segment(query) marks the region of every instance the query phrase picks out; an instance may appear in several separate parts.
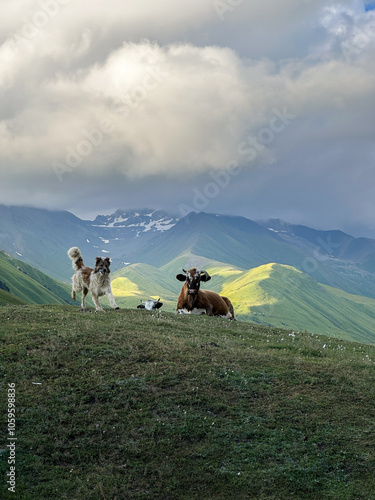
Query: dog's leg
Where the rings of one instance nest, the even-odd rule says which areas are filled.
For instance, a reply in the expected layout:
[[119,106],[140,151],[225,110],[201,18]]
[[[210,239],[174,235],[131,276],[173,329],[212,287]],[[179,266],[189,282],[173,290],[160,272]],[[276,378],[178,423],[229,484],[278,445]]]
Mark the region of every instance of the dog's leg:
[[96,309],[96,312],[102,312],[103,310],[103,309],[99,301],[98,296],[98,295],[92,292],[91,293]]
[[113,295],[111,290],[108,290],[106,294],[109,300],[112,307],[116,310],[120,309],[119,308],[116,303]]
[[72,289],[71,296],[73,300],[76,300],[76,293],[74,289]]
[[84,286],[82,293],[81,309],[84,310],[86,309],[85,302],[86,297],[88,293],[88,289],[85,287]]

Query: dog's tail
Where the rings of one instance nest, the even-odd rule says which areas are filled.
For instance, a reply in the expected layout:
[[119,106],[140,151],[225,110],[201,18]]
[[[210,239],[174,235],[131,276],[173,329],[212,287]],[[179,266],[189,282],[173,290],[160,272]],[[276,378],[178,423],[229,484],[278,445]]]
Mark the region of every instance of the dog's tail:
[[68,255],[72,261],[73,270],[74,268],[77,272],[77,270],[83,267],[84,267],[84,265],[80,249],[77,247],[73,247],[68,250]]

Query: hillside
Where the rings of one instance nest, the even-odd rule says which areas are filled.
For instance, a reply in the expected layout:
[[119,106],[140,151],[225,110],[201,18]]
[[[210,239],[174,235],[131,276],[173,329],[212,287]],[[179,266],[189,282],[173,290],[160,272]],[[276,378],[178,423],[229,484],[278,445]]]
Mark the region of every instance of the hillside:
[[[302,263],[304,256],[302,252],[284,243],[277,235],[244,217],[235,217],[201,213],[190,213],[166,233],[156,236],[151,240],[150,245],[137,251],[137,262],[144,262],[160,268],[181,254],[189,251],[193,254],[242,267],[253,267],[272,260],[276,253],[279,257],[279,263],[288,263],[291,258]],[[130,254],[129,259],[134,263],[134,259]]]
[[375,300],[363,297],[348,294],[340,290],[318,283],[305,274],[289,266],[284,266],[277,264],[269,264],[243,273],[237,278],[224,283],[221,293],[231,298],[237,314],[241,314],[243,318],[262,324],[267,324],[277,327],[293,329],[299,331],[305,331],[358,341],[375,343]]
[[8,292],[1,289],[0,290],[0,306],[7,305],[18,305],[25,304],[27,303],[18,297]]
[[339,259],[343,261],[355,263],[364,270],[375,273],[375,240],[367,238],[355,238],[341,231],[336,230],[326,231],[313,229],[305,226],[290,224],[278,219],[261,222],[263,226],[273,230],[283,239],[294,246],[301,247],[305,247],[309,246],[311,251],[315,251],[323,259]]
[[206,269],[213,279],[204,287],[226,296],[232,301],[237,319],[278,327],[329,335],[359,342],[375,343],[375,299],[348,294],[338,289],[320,284],[304,273],[292,267],[273,263],[247,270],[187,253],[180,256],[159,269],[146,264],[134,264],[121,269],[114,273],[112,284],[117,303],[123,307],[130,308],[136,307],[142,299],[161,298],[164,303],[163,310],[171,312],[175,310],[178,294],[182,286],[174,277],[180,269],[194,266]]
[[0,251],[0,282],[3,289],[0,298],[0,304],[6,303],[53,304],[63,304],[65,303],[72,304],[73,302],[70,296],[70,287],[51,278],[38,270],[19,260],[15,259],[4,252]]
[[112,282],[112,290],[118,305],[128,308],[134,308],[139,304],[141,300],[146,300],[150,298],[162,298],[165,310],[173,311],[175,308],[176,297],[180,288],[175,280],[173,275],[170,276],[160,270],[146,264],[132,264],[113,273]]
[[[97,253],[114,257],[112,265],[114,294],[121,307],[135,308],[141,300],[160,297],[164,303],[164,310],[173,312],[181,285],[174,278],[182,267],[210,267],[215,277],[209,284],[209,288],[229,295],[235,303],[240,318],[275,325],[345,337],[362,341],[373,341],[374,333],[373,301],[375,297],[375,274],[370,272],[375,240],[352,237],[340,231],[320,231],[275,220],[260,224],[242,217],[202,213],[192,213],[180,220],[162,212],[149,210],[129,211],[118,210],[114,214],[98,216],[95,221],[84,221],[67,212],[58,212],[20,207],[0,207],[1,222],[0,239],[16,255],[54,278],[61,277],[68,284],[72,273],[71,264],[66,254],[67,248],[72,245],[80,246],[86,265],[92,264]],[[31,303],[61,303],[59,297],[70,303],[70,290],[50,278],[18,261],[17,265],[29,279],[17,285],[20,276],[7,277],[14,289],[4,291]],[[257,271],[253,276],[249,271],[271,263],[292,267],[297,271],[286,280],[273,272],[264,282],[269,287],[268,291],[257,284]],[[268,295],[263,303],[257,303],[257,294]],[[309,275],[311,281],[303,279],[306,286],[300,286],[300,277]],[[5,294],[7,302],[15,299]],[[249,300],[252,304],[251,309],[246,305]],[[240,280],[231,288],[236,278]],[[285,286],[289,279],[291,288]],[[41,290],[35,282],[44,286]]]
[[66,254],[68,248],[72,246],[78,246],[84,251],[88,259],[94,259],[102,243],[98,235],[92,232],[85,222],[66,211],[51,211],[33,208],[17,207],[5,207],[0,205],[1,228],[0,233],[0,248],[16,258],[20,257],[23,261],[56,279],[67,282],[71,273],[70,262]]
[[[329,338],[207,317],[193,317],[124,310],[84,315],[71,306],[17,306],[0,308],[0,330],[2,341],[0,357],[0,375],[5,384],[14,382],[16,390],[16,459],[16,497],[25,500],[74,499],[129,499],[220,500],[254,498],[258,500],[323,499],[337,500],[373,497],[375,489],[375,435],[373,421],[373,407],[375,384],[374,347]],[[2,481],[0,497],[6,499],[16,498]],[[0,460],[0,468],[3,479],[9,467],[6,460]],[[2,416],[6,413],[4,396],[0,401]]]
[[[151,298],[161,298],[164,304],[163,309],[170,312],[175,311],[177,298],[181,288],[181,282],[177,281],[175,277],[182,267],[191,267],[193,266],[202,267],[215,264],[222,268],[227,266],[221,263],[195,256],[189,252],[181,255],[159,268],[146,264],[140,263],[129,265],[114,272],[112,278],[112,287],[117,303],[126,307],[135,307],[143,300]],[[219,287],[219,282],[217,282],[215,290]]]

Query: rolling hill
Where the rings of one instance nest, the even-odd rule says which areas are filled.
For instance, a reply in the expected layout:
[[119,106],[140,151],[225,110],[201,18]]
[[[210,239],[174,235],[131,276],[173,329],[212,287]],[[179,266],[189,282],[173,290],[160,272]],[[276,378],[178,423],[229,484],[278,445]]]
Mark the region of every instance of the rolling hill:
[[360,342],[375,343],[375,299],[353,295],[317,282],[306,274],[290,266],[272,263],[248,270],[186,253],[158,269],[146,264],[133,264],[115,272],[112,284],[114,294],[118,303],[126,307],[135,307],[141,299],[156,298],[160,297],[164,303],[163,310],[174,311],[181,285],[174,277],[180,268],[195,266],[206,269],[212,277],[206,287],[230,298],[234,306],[237,319],[250,321],[271,326],[328,335]]
[[178,294],[179,288],[173,281],[174,276],[170,276],[166,273],[147,264],[138,263],[126,267],[114,273],[112,279],[112,290],[117,302],[119,306],[130,308],[134,308],[139,304],[141,300],[146,300],[150,298],[162,298],[165,310],[173,311],[175,307],[176,294]]
[[0,304],[15,303],[42,304],[73,304],[70,294],[70,286],[57,281],[38,270],[19,260],[14,258],[0,250],[0,293]]
[[253,322],[301,331],[307,331],[360,342],[368,342],[375,343],[375,299],[352,295],[329,286],[320,284],[307,275],[292,267],[275,264],[269,264],[243,273],[239,277],[224,284],[221,293],[231,298],[237,314]]
[[[181,283],[175,279],[176,274],[183,268],[195,267],[204,268],[208,267],[218,269],[228,277],[232,274],[242,273],[242,271],[228,265],[189,253],[184,253],[163,266],[158,268],[145,264],[140,263],[127,266],[113,273],[112,287],[117,303],[125,307],[135,307],[139,304],[140,300],[145,300],[149,298],[162,298],[164,304],[163,309],[170,312],[175,311],[176,307],[177,298],[181,288]],[[224,281],[217,275],[214,283],[210,282],[210,289],[219,292]]]

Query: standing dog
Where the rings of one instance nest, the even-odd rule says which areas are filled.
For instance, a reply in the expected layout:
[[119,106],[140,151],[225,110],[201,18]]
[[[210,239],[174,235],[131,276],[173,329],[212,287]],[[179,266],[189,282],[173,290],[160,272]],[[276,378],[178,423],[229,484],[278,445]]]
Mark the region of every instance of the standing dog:
[[84,265],[81,253],[78,247],[73,247],[68,250],[68,255],[72,261],[72,265],[75,270],[75,273],[72,278],[72,296],[73,300],[76,300],[76,293],[82,292],[82,300],[81,305],[82,309],[85,309],[85,300],[88,293],[90,291],[92,297],[97,311],[104,311],[99,301],[99,297],[105,295],[108,297],[111,305],[114,309],[119,309],[113,296],[110,283],[110,259],[108,258],[96,257],[95,269],[93,269]]

